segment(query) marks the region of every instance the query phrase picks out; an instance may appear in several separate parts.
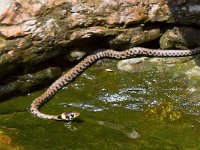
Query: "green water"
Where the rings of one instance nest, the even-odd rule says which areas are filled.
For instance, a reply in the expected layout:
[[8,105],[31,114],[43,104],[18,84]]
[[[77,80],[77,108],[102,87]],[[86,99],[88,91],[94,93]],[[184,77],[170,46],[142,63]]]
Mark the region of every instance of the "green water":
[[[20,149],[29,150],[94,150],[110,149],[129,150],[139,149],[194,150],[200,149],[200,98],[198,95],[199,91],[198,87],[200,80],[195,76],[190,77],[184,74],[194,66],[193,60],[190,60],[186,63],[176,63],[172,65],[166,65],[166,62],[160,63],[147,60],[140,64],[135,64],[133,72],[119,71],[116,66],[119,61],[113,60],[103,60],[93,65],[74,81],[58,92],[54,98],[42,107],[41,111],[51,114],[59,114],[65,111],[75,110],[81,112],[79,119],[69,124],[61,122],[46,120],[34,117],[28,110],[32,100],[44,92],[44,90],[32,93],[28,95],[15,98],[0,103],[0,150]],[[1,143],[1,135],[9,136],[11,143]],[[113,71],[105,71],[110,68]]]

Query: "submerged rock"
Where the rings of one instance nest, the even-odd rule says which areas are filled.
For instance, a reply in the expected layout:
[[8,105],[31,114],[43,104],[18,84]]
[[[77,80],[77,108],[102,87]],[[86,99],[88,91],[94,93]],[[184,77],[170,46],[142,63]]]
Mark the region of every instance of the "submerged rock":
[[96,122],[100,125],[111,128],[112,129],[118,130],[119,131],[123,133],[128,137],[132,139],[137,139],[141,137],[141,136],[135,129],[131,128],[127,128],[127,127],[122,125],[116,124],[109,122],[101,121]]

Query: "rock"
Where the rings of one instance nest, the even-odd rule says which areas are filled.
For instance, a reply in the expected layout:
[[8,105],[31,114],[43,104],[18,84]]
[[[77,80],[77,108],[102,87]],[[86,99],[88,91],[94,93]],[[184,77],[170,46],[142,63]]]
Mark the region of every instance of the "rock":
[[160,47],[163,49],[171,49],[175,48],[180,49],[187,49],[189,47],[196,47],[200,46],[200,30],[196,29],[197,28],[185,27],[174,27],[174,28],[165,32],[160,39]]
[[135,64],[139,64],[143,62],[148,58],[146,57],[142,57],[140,58],[134,58],[122,60],[118,62],[117,67],[119,70],[131,72],[136,70]]
[[191,78],[191,77],[198,76],[200,75],[200,70],[199,66],[195,66],[193,67],[186,72],[185,73],[187,76]]
[[[184,0],[173,1],[171,0],[155,0],[151,1],[147,0],[139,1],[122,0],[98,1],[80,1],[64,0],[54,1],[48,0],[44,2],[40,0],[35,2],[18,0],[19,1],[9,0],[1,3],[0,10],[0,80],[2,80],[18,73],[30,73],[23,70],[33,66],[37,66],[55,59],[56,57],[69,55],[71,49],[79,49],[85,53],[91,53],[95,50],[103,48],[112,48],[120,50],[139,45],[145,45],[152,46],[147,42],[156,41],[167,30],[171,28],[171,26],[195,26],[195,30],[199,32],[200,21],[199,18],[199,1],[195,0],[188,1]],[[185,41],[181,40],[183,44],[182,45],[174,44],[176,48],[185,47],[185,42],[187,47],[199,45],[199,40],[192,40],[197,36],[185,38],[186,34],[183,34]],[[168,42],[167,38],[163,37],[161,44],[162,48],[166,48],[170,47],[170,44],[164,45]],[[79,53],[77,56],[71,56],[77,61],[82,54]],[[55,66],[51,64],[47,67]],[[186,35],[190,34],[189,30]]]
[[110,47],[114,49],[122,49],[122,50],[127,48],[136,46],[137,45],[154,40],[160,37],[161,35],[160,29],[155,27],[151,29],[147,29],[146,31],[145,27],[141,26],[142,27],[137,27],[128,29],[124,29],[122,33],[118,34],[115,38],[111,39],[109,42]]
[[[19,76],[17,80],[10,82],[8,84],[0,86],[0,96],[1,98],[5,97],[9,97],[11,96],[24,94],[29,92],[35,88],[37,87],[37,88],[41,86],[48,85],[49,85],[49,83],[53,81],[59,77],[61,76],[61,69],[57,67],[51,67],[46,69],[35,73],[29,74],[20,77]],[[3,100],[2,98],[1,100]]]
[[11,138],[8,136],[4,134],[0,133],[0,143],[6,144],[9,145],[11,144]]
[[74,49],[76,50],[72,50],[69,54],[66,55],[67,60],[72,61],[77,61],[81,59],[86,53],[78,49]]

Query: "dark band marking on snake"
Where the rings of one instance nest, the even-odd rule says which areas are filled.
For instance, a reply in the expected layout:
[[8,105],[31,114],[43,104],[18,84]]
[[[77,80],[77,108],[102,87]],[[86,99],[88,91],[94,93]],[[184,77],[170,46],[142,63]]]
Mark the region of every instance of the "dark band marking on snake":
[[150,56],[165,57],[172,56],[176,57],[187,56],[195,55],[200,53],[200,47],[194,49],[182,50],[171,50],[151,49],[139,47],[135,47],[122,51],[117,51],[110,49],[105,49],[98,52],[94,54],[90,55],[85,58],[79,63],[71,69],[65,74],[56,80],[42,95],[38,97],[32,102],[30,110],[32,114],[33,114],[38,117],[46,119],[57,120],[62,120],[69,121],[79,116],[79,112],[65,112],[60,115],[50,115],[40,112],[39,108],[45,103],[53,97],[56,93],[58,91],[63,87],[74,79],[79,75],[92,64],[96,61],[103,58],[109,58],[122,59],[139,56]]

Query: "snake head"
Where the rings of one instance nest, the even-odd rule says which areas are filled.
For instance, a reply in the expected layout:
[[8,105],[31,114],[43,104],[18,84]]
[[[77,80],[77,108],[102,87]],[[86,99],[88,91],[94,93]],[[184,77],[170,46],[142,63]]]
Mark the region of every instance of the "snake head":
[[80,113],[78,112],[65,112],[60,115],[61,120],[70,121],[74,119],[80,115]]

